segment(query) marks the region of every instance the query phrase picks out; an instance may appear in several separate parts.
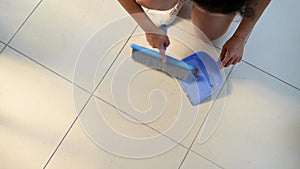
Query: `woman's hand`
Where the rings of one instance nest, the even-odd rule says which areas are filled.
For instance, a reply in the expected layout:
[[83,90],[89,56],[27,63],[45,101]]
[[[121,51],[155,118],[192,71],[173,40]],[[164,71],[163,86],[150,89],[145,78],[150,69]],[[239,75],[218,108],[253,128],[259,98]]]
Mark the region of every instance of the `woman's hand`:
[[162,57],[162,61],[165,62],[166,62],[166,56],[164,48],[169,46],[170,42],[168,37],[165,33],[165,32],[159,29],[160,30],[156,33],[146,33],[146,38],[149,44],[154,48],[160,49],[159,50]]
[[249,36],[255,25],[257,21],[260,17],[265,9],[267,7],[271,0],[256,0],[254,1],[250,1],[248,5],[246,7],[249,13],[244,15],[244,16],[233,36],[224,44],[220,57],[222,61],[221,67],[227,67],[232,64],[234,65],[242,60],[243,53],[246,40]]
[[237,36],[232,36],[224,45],[222,49],[222,51],[219,58],[222,61],[221,68],[231,66],[229,65],[234,65],[242,60],[243,53],[244,51],[245,39],[242,38]]

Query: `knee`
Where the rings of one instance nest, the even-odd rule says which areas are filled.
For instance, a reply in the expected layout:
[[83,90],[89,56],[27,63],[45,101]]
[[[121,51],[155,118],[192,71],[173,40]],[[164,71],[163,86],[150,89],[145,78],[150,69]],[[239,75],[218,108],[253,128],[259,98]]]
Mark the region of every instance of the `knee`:
[[[197,34],[203,34],[210,40],[214,40],[220,37],[227,32],[227,30],[233,19],[234,18],[230,15],[226,16],[227,15],[215,15],[199,9],[197,7],[193,6],[191,16],[192,22],[196,29]],[[200,35],[202,37],[204,36],[202,35],[202,36]]]
[[138,4],[143,6],[144,2],[144,0],[134,0],[137,2],[135,3],[139,3]]

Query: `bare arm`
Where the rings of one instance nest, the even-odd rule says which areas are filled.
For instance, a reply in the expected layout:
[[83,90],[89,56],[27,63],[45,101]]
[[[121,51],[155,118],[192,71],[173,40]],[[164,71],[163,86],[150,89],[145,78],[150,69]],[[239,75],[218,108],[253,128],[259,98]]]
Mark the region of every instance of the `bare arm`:
[[232,64],[235,64],[241,61],[243,55],[245,42],[253,29],[258,20],[261,16],[263,12],[266,8],[270,2],[272,0],[251,0],[247,6],[247,7],[245,11],[244,16],[241,22],[233,35],[224,45],[222,49],[222,51],[220,55],[220,60],[222,60],[222,64],[221,67],[226,67]]
[[119,2],[123,7],[135,20],[146,33],[149,32],[154,32],[158,31],[158,29],[145,13],[141,6],[134,0],[118,0]]
[[145,13],[142,7],[134,0],[118,0],[119,2],[125,9],[135,20],[144,31],[146,34],[146,38],[149,44],[154,48],[158,48],[162,57],[162,61],[166,62],[166,55],[164,50],[164,46],[169,46],[170,42],[169,43],[169,39],[164,31],[157,27],[155,25],[151,20]]
[[271,0],[252,0],[247,6],[244,16],[239,26],[236,31],[235,30],[234,36],[237,36],[245,40],[247,39],[250,33],[254,27],[256,23],[262,14],[266,7],[267,7]]

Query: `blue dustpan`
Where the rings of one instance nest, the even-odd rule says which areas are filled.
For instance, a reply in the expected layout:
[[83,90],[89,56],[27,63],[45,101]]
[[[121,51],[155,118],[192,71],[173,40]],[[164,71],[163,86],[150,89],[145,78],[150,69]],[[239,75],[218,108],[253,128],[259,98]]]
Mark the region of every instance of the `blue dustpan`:
[[196,76],[195,74],[195,80],[191,82],[187,82],[182,80],[178,80],[189,98],[190,102],[194,105],[196,105],[200,103],[208,97],[210,96],[222,86],[223,82],[223,81],[219,67],[221,62],[217,62],[210,56],[207,53],[203,52],[197,52],[183,59],[184,62],[191,65],[199,70],[197,74]]

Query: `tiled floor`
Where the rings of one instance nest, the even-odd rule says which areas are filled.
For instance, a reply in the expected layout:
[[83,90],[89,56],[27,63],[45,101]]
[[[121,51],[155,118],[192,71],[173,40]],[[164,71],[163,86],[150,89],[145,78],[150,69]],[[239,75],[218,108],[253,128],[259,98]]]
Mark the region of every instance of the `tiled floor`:
[[[278,1],[274,1],[264,16],[259,22],[253,32],[250,39],[249,39],[245,53],[245,61],[261,69],[282,80],[290,85],[300,89],[300,76],[296,76],[300,73],[300,69],[296,66],[300,64],[300,60],[297,55],[299,43],[300,34],[296,32],[300,29],[300,24],[294,23],[294,19],[300,17],[300,13],[297,12],[299,3],[298,1],[289,0],[282,3]],[[279,9],[288,9],[288,11],[279,11]]]
[[1,23],[0,28],[1,32],[0,37],[1,41],[5,42],[6,44],[10,40],[19,28],[20,26],[27,18],[39,2],[39,0],[27,0],[19,2],[15,1],[3,0],[1,0],[1,8],[0,6],[1,12],[0,21]]
[[6,46],[4,44],[0,42],[0,51]]
[[[300,39],[300,24],[295,21],[299,18],[298,1],[273,1],[255,28],[247,44],[243,61],[232,69],[225,69],[224,78],[228,78],[225,86],[199,106],[191,106],[177,81],[159,72],[148,69],[130,60],[130,43],[139,43],[148,46],[141,31],[116,1],[107,0],[75,1],[25,0],[21,2],[0,0],[0,94],[0,169],[38,168],[59,169],[63,168],[132,169],[156,168],[167,169],[217,169],[224,168],[229,169],[252,168],[263,169],[300,168],[300,88],[298,48]],[[172,44],[167,50],[168,54],[178,58],[190,55],[193,51],[204,50],[217,59],[219,50],[215,51],[210,45],[197,40],[189,30],[189,21],[179,20],[168,30]],[[225,39],[233,32],[238,23],[234,22],[226,35],[213,43],[220,48]]]

